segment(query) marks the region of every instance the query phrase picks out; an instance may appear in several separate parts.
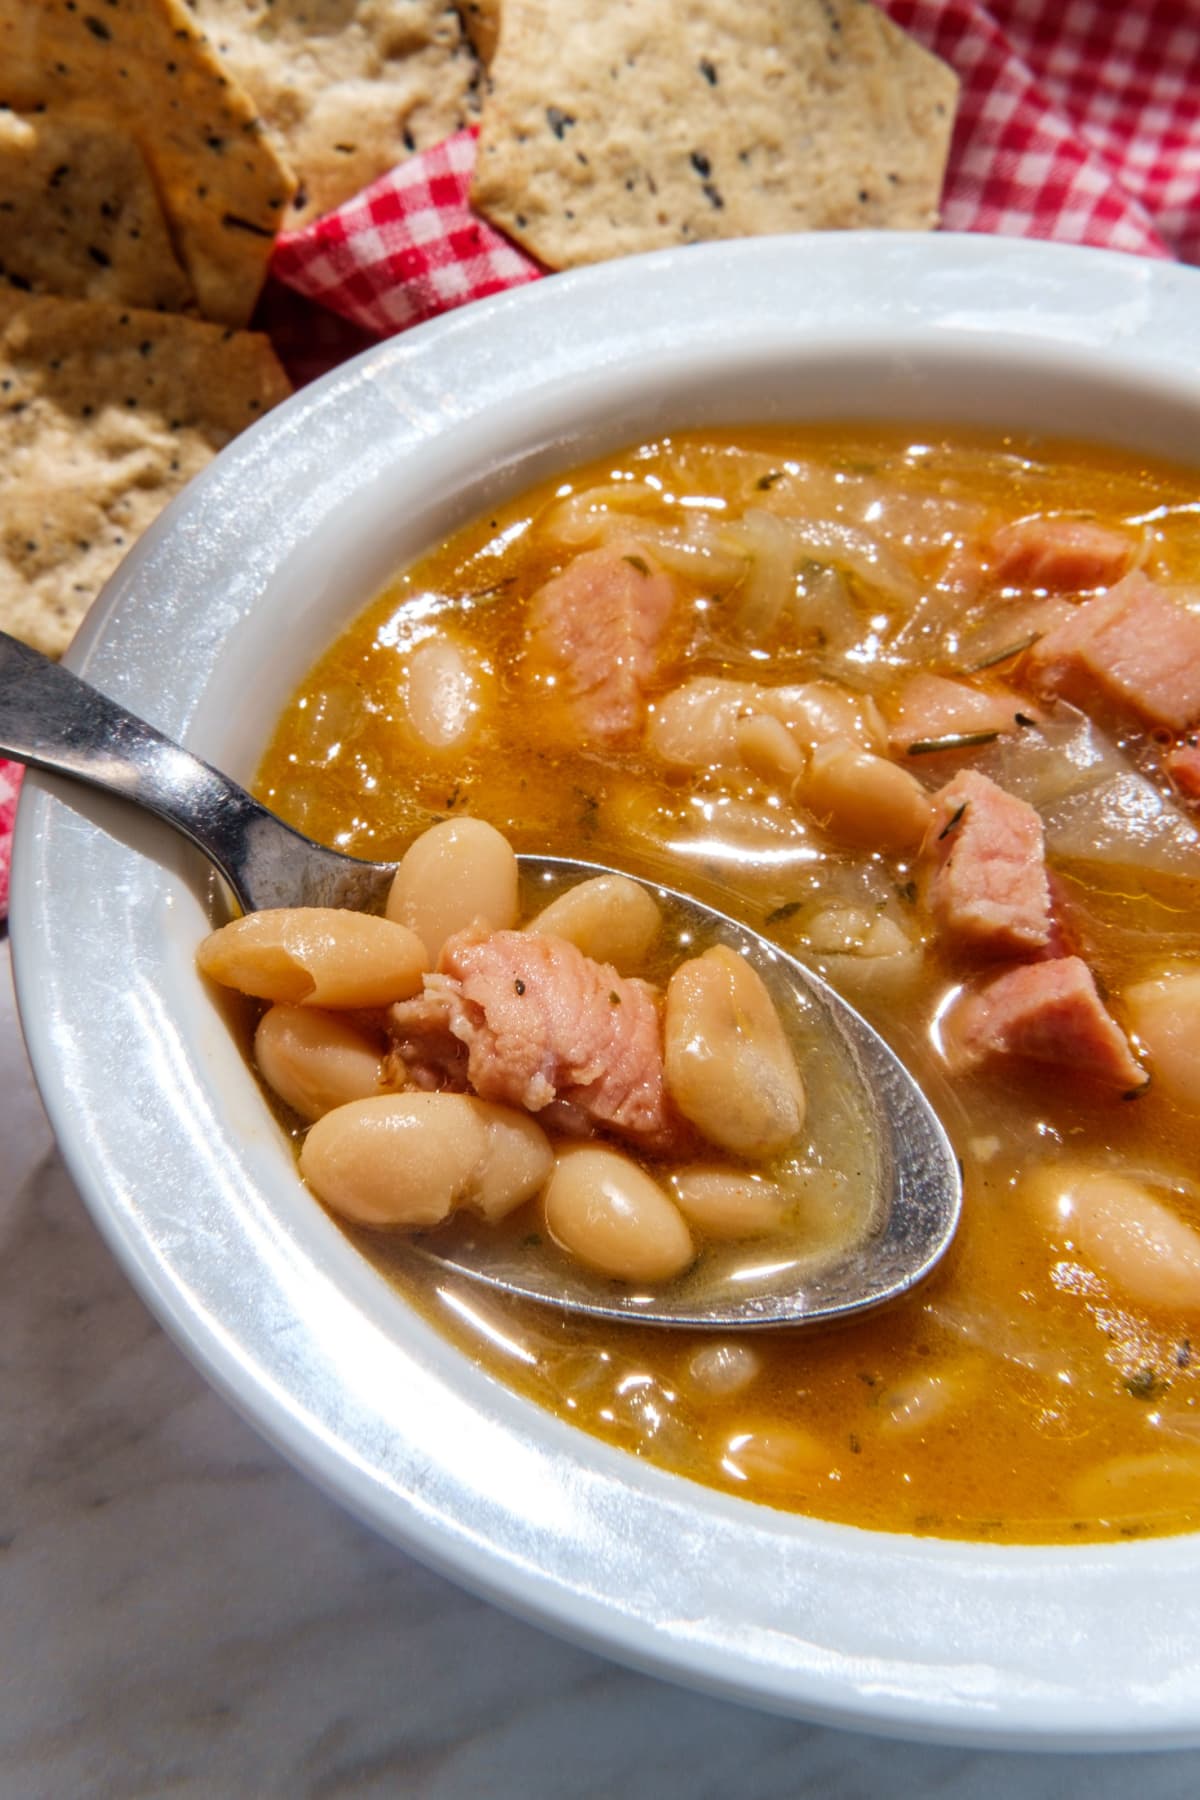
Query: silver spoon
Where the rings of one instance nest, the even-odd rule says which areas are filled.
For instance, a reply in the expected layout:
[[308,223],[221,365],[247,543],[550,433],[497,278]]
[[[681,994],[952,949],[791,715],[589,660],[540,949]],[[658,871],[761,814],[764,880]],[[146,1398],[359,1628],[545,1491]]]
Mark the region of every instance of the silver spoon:
[[[687,895],[643,879],[685,945],[724,943],[747,956],[768,983],[795,1040],[820,1040],[823,1055],[838,1058],[864,1124],[836,1146],[838,1159],[865,1166],[868,1226],[846,1250],[829,1255],[765,1240],[759,1262],[740,1245],[736,1268],[702,1256],[696,1269],[658,1292],[641,1293],[592,1277],[493,1232],[458,1228],[443,1242],[415,1241],[416,1253],[509,1293],[595,1316],[712,1329],[830,1321],[866,1311],[907,1293],[937,1264],[956,1231],[961,1207],[961,1171],[949,1141],[920,1088],[876,1031],[825,982],[767,939]],[[396,865],[367,863],[317,845],[281,821],[230,780],[63,667],[0,632],[0,755],[89,784],[153,812],[200,847],[246,911],[285,906],[330,906],[381,912]],[[570,882],[613,871],[574,859],[521,855],[520,871],[541,902]]]

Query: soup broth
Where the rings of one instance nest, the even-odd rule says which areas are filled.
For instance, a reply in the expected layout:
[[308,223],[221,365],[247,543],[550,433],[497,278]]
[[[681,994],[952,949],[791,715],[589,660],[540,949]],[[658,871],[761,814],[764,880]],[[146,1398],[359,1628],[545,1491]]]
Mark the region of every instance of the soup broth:
[[[603,861],[708,899],[808,961],[869,1018],[913,1070],[935,1104],[964,1167],[964,1222],[947,1259],[917,1294],[853,1325],[725,1336],[610,1326],[519,1303],[419,1264],[402,1237],[348,1228],[363,1252],[442,1330],[502,1381],[587,1431],[678,1474],[762,1503],[876,1529],[1023,1542],[1089,1541],[1200,1525],[1200,1236],[1200,1095],[1164,1077],[1126,996],[1200,971],[1200,848],[1170,758],[1189,744],[1182,729],[1151,728],[1110,684],[1089,697],[1030,677],[1033,649],[1121,577],[1087,579],[1088,532],[1058,541],[1084,558],[1070,584],[1021,537],[1018,522],[1048,519],[1116,534],[1133,565],[1184,607],[1200,586],[1200,519],[1189,472],[1083,446],[858,426],[682,434],[605,458],[488,513],[399,577],[322,658],[287,708],[260,769],[255,791],[303,832],[364,858],[391,860],[435,820],[486,818],[519,849]],[[697,681],[829,686],[858,709],[836,742],[883,757],[932,797],[969,770],[1035,807],[1044,827],[1056,940],[1031,952],[980,952],[940,927],[931,901],[929,844],[881,841],[843,796],[826,805],[814,783],[819,746],[799,774],[770,724],[711,754],[680,748],[678,694]],[[669,575],[674,594],[635,728],[603,740],[580,730],[562,670],[529,652],[529,600],[575,558],[601,546]],[[1056,954],[1080,959],[1150,1082],[1098,1082],[1024,1054],[956,1057],[953,1027],[964,993]],[[1161,1213],[1182,1236],[1160,1254],[1175,1276],[1146,1286],[1129,1235],[1152,1236]],[[1007,709],[1000,728],[977,724],[962,689]],[[1121,1222],[1128,1193],[1152,1218]],[[958,687],[948,692],[912,685],[929,674]]]

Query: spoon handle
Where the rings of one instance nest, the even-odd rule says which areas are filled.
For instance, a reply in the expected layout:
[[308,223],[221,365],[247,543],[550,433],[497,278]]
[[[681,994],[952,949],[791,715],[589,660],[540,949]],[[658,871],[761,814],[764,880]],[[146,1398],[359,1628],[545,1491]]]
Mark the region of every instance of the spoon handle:
[[321,882],[344,881],[347,868],[372,868],[316,846],[261,806],[243,788],[59,664],[0,631],[0,754],[37,768],[76,779],[149,810],[195,843],[218,869],[246,911],[281,905],[349,903],[322,891]]

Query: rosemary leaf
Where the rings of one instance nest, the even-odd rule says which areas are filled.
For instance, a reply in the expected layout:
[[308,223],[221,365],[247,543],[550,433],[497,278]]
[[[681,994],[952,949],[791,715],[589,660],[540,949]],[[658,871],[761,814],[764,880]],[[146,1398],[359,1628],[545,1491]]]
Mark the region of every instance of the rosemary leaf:
[[1024,653],[1044,634],[1035,631],[1024,639],[1012,644],[965,668],[963,673],[977,673],[1009,661]]
[[986,746],[996,741],[1001,734],[998,729],[967,733],[951,734],[941,738],[916,741],[907,747],[906,754],[912,756],[938,752],[970,749]]

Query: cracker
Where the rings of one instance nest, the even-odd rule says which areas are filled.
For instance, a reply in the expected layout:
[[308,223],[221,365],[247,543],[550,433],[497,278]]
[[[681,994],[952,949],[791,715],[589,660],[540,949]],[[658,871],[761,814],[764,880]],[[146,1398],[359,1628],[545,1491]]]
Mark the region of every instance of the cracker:
[[24,291],[100,299],[152,309],[183,310],[193,302],[192,289],[174,254],[158,198],[141,152],[127,135],[102,118],[61,109],[21,114],[0,106],[0,280]]
[[950,69],[911,40],[866,0],[736,0],[605,0],[504,0],[503,26],[483,109],[473,205],[542,261],[556,269],[704,239],[827,228],[868,227],[926,228],[935,225],[958,83]]
[[0,627],[53,656],[64,650],[88,607],[126,552],[174,494],[230,440],[290,390],[266,338],[174,315],[115,307],[101,302],[26,296],[0,291],[0,466],[4,471],[4,502],[0,512]]
[[313,0],[194,0],[195,15],[228,68],[253,98],[298,173],[300,183],[287,223],[294,227],[327,212],[371,183],[410,153],[442,140],[474,117],[478,63],[464,35],[457,10],[449,0],[342,0],[334,7],[314,5]]
[[19,110],[76,105],[99,110],[135,140],[152,173],[176,248],[206,317],[238,326],[248,321],[263,281],[278,226],[294,188],[294,179],[267,135],[251,99],[224,69],[181,0],[0,0],[0,100]]

